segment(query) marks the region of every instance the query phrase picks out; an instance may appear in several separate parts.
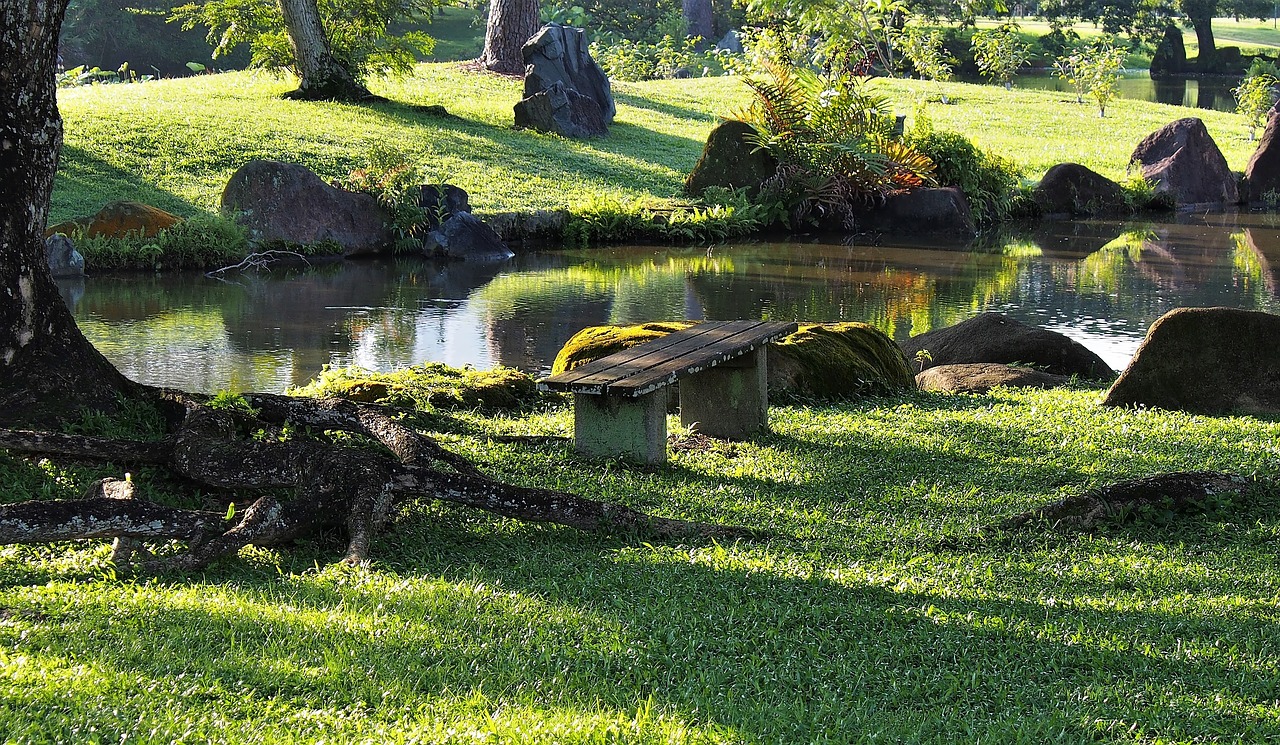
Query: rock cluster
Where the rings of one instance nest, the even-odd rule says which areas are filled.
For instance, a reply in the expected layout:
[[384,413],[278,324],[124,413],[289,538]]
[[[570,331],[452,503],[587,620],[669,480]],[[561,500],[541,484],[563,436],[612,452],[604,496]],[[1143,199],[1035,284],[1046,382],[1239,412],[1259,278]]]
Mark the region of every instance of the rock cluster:
[[547,24],[523,46],[522,55],[526,66],[523,99],[514,106],[516,127],[556,133],[566,137],[587,138],[604,136],[616,113],[616,108],[608,78],[602,69],[589,54],[583,30],[558,24]]

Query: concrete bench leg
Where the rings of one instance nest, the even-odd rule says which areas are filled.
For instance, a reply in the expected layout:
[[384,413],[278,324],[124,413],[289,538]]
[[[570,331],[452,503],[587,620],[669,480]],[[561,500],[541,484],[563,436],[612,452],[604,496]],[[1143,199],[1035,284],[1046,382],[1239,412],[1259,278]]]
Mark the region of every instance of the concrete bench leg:
[[681,423],[687,427],[697,423],[696,431],[714,437],[728,439],[743,439],[751,436],[767,427],[767,348],[761,348],[703,371],[685,377],[680,380]]
[[639,463],[656,464],[665,462],[667,457],[667,427],[666,414],[668,395],[665,389],[635,398],[587,394],[574,394],[575,423],[575,450],[582,454],[592,456],[620,456]]

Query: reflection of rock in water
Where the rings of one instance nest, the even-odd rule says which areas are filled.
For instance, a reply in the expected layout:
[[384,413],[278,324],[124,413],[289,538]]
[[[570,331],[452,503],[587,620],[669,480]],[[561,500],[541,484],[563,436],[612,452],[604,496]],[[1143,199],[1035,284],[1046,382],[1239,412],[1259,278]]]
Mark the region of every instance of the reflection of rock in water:
[[1044,221],[1036,225],[1029,237],[1031,241],[1040,247],[1044,257],[1056,259],[1078,260],[1096,252],[1113,241],[1130,227],[1118,220],[1091,219],[1090,220]]
[[86,287],[84,277],[74,277],[70,278],[66,278],[54,279],[63,301],[71,311],[74,314],[85,293]]
[[1242,270],[1253,269],[1248,278],[1261,281],[1269,295],[1276,296],[1280,287],[1280,236],[1273,231],[1255,231],[1247,226],[1243,231],[1240,248],[1249,252],[1256,263],[1256,267],[1249,265],[1247,260],[1236,259],[1237,268]]

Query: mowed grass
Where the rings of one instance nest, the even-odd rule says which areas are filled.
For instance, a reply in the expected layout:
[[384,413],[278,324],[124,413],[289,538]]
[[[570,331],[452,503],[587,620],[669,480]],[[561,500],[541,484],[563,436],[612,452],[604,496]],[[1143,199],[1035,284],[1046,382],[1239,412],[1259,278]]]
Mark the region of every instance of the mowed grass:
[[[1275,478],[1280,457],[1280,422],[1102,409],[1096,391],[996,392],[983,396],[914,395],[855,404],[774,408],[772,433],[750,442],[679,453],[658,470],[576,458],[564,447],[495,444],[486,433],[568,433],[573,417],[564,407],[517,418],[456,417],[445,441],[501,478],[616,500],[663,515],[751,526],[769,534],[756,542],[653,542],[524,524],[434,504],[412,505],[375,547],[376,564],[356,569],[335,566],[342,545],[333,537],[278,550],[250,550],[196,577],[126,580],[113,575],[103,543],[0,549],[0,728],[7,742],[447,743],[1260,742],[1280,738],[1280,494],[1262,488],[1206,514],[1112,526],[1087,534],[1061,534],[1044,524],[1009,533],[995,527],[1003,517],[1117,478],[1201,467]],[[10,499],[73,493],[92,473],[2,459]],[[157,489],[144,472],[140,488]]]
[[[614,84],[619,112],[607,138],[582,142],[513,128],[512,106],[521,96],[520,81],[464,71],[452,63],[422,64],[411,78],[376,82],[373,89],[393,100],[390,104],[359,106],[287,101],[278,98],[292,83],[260,73],[239,72],[118,86],[83,87],[59,92],[67,132],[52,206],[53,222],[94,213],[108,201],[134,198],[186,216],[217,209],[221,192],[231,174],[248,160],[266,158],[302,163],[326,179],[338,179],[365,165],[375,148],[393,148],[421,165],[430,179],[446,180],[468,190],[477,213],[574,208],[600,196],[661,201],[679,197],[684,178],[700,156],[707,134],[718,120],[749,103],[749,91],[740,79],[729,77]],[[1122,179],[1134,146],[1149,132],[1180,117],[1203,118],[1233,168],[1242,171],[1253,149],[1242,117],[1234,114],[1124,100],[1112,102],[1105,119],[1067,94],[954,83],[941,86],[956,103],[942,105],[936,84],[907,80],[876,80],[901,114],[913,115],[922,99],[937,128],[957,130],[987,149],[1015,160],[1033,180],[1057,162],[1080,162],[1112,178]],[[433,117],[416,107],[443,103],[454,117]]]

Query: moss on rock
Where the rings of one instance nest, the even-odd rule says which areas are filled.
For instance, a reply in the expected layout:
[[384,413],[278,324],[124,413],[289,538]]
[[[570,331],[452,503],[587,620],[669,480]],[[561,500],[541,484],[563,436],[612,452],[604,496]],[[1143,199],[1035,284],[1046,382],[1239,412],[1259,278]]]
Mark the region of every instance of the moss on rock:
[[[916,387],[914,374],[901,349],[887,335],[866,324],[850,322],[827,324],[803,324],[797,332],[769,346],[769,387],[772,394],[827,398],[841,398],[883,394]],[[599,358],[688,327],[692,322],[662,322],[628,326],[599,326],[586,328],[569,340],[559,353],[553,366],[553,374],[558,374]]]
[[689,327],[693,322],[678,321],[674,322],[657,322],[626,326],[615,326],[611,325],[588,327],[578,332],[562,347],[553,364],[552,375],[568,371],[594,360]]
[[769,355],[769,386],[771,393],[826,398],[845,398],[869,395],[881,395],[915,387],[914,373],[898,345],[884,333],[864,323],[847,322],[824,324],[802,324],[797,332],[771,345]]
[[426,410],[478,409],[485,412],[510,411],[525,409],[558,396],[538,392],[534,377],[515,369],[501,367],[485,371],[452,367],[439,363],[424,364],[388,373],[375,372],[356,367],[328,369],[305,386],[290,391],[292,395],[342,398],[369,403],[376,403],[403,408]]

